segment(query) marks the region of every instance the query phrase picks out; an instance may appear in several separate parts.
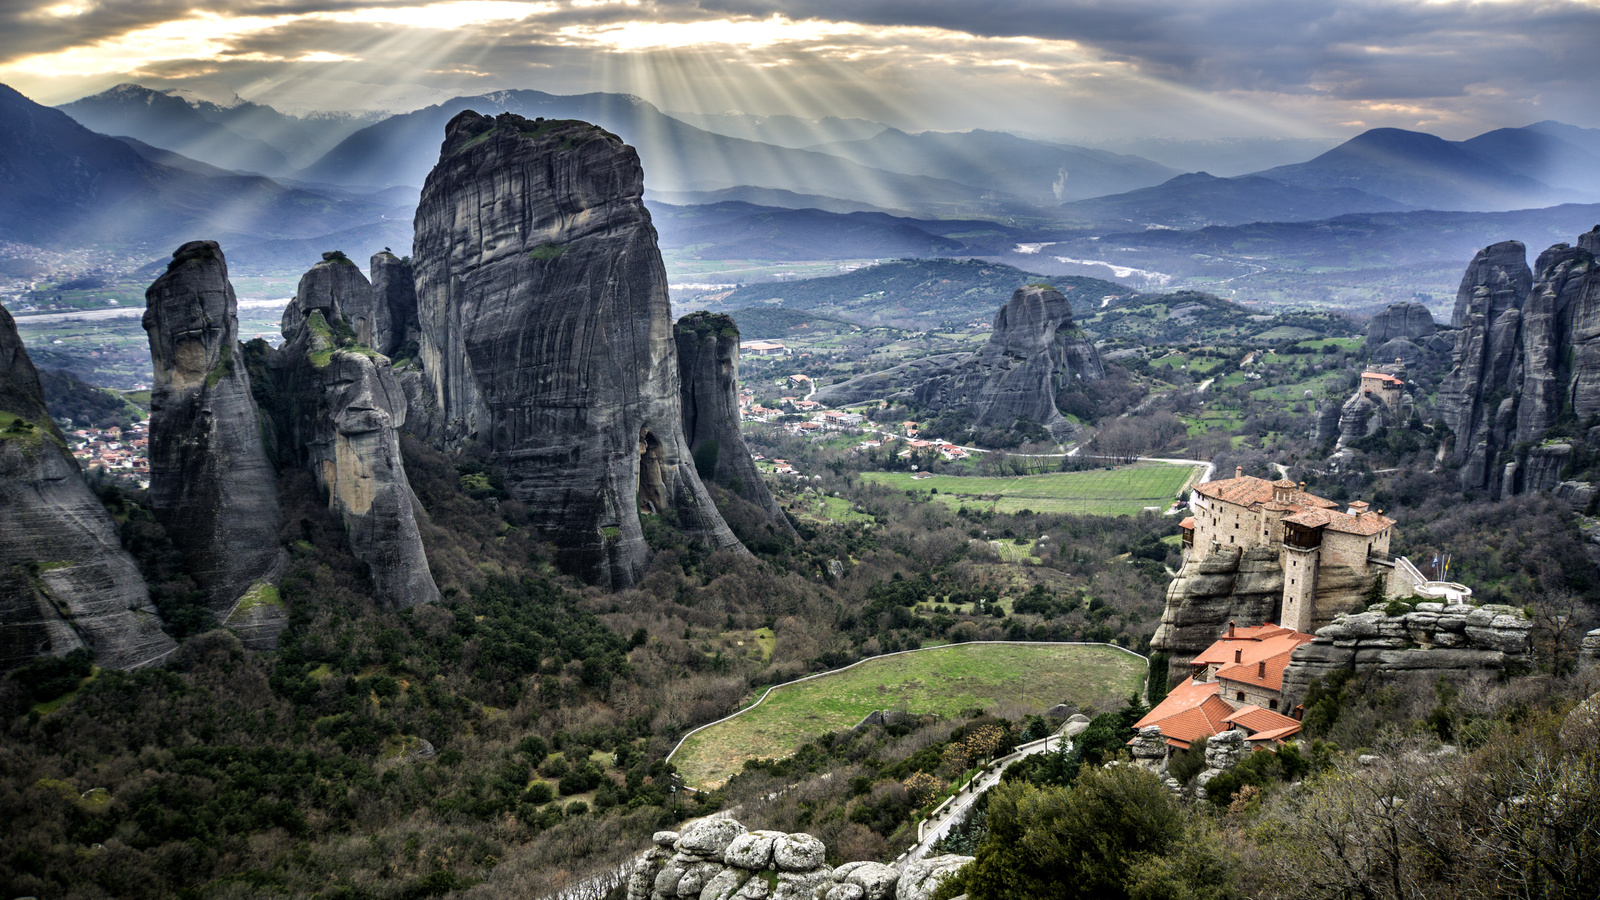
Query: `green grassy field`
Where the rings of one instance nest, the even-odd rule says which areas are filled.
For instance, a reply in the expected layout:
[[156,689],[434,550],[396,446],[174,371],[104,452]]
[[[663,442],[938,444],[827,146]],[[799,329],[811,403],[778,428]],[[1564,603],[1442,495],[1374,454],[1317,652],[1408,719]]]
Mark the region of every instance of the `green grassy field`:
[[1098,470],[1015,477],[937,476],[915,479],[908,473],[862,472],[862,479],[906,490],[937,491],[934,497],[952,506],[990,508],[1010,513],[1025,509],[1042,512],[1106,515],[1135,515],[1147,507],[1167,507],[1200,468],[1195,466],[1148,463]]
[[690,787],[715,788],[742,769],[745,759],[782,757],[791,754],[801,743],[827,732],[851,727],[876,709],[901,709],[918,714],[958,715],[963,710],[1010,701],[1046,709],[1060,702],[1104,708],[1140,689],[1147,665],[1136,656],[1108,646],[957,644],[931,650],[871,659],[850,669],[773,690],[763,703],[736,717],[693,734],[671,759]]

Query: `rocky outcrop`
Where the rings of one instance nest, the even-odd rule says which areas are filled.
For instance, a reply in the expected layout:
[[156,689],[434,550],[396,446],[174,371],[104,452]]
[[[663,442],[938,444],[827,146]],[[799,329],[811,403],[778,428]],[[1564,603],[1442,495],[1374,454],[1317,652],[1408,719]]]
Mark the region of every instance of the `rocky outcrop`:
[[259,413],[237,336],[236,301],[221,248],[215,241],[193,241],[178,248],[166,271],[148,289],[143,325],[149,336],[154,373],[149,449],[151,509],[176,545],[184,552],[190,572],[206,594],[208,606],[219,620],[226,620],[242,595],[272,571],[279,557],[276,477],[263,443]]
[[358,340],[385,356],[407,358],[416,356],[416,345],[420,337],[413,267],[409,258],[401,259],[387,249],[371,256],[370,265],[372,303],[365,315],[351,321]]
[[1169,673],[1174,684],[1189,676],[1189,661],[1225,633],[1230,622],[1253,624],[1279,621],[1284,577],[1275,549],[1263,547],[1247,549],[1228,547],[1217,549],[1198,561],[1187,561],[1168,587],[1165,610],[1152,641],[1152,649],[1169,654]]
[[822,403],[837,406],[888,396],[908,398],[930,413],[966,407],[972,410],[974,428],[1007,430],[1024,420],[1046,427],[1059,439],[1077,431],[1061,414],[1054,398],[1076,381],[1104,379],[1104,369],[1096,348],[1072,321],[1070,304],[1062,294],[1047,285],[1032,285],[1018,289],[997,314],[988,344],[972,354],[934,357],[822,388],[813,398]]
[[598,583],[622,588],[637,581],[649,556],[639,513],[658,515],[710,548],[739,548],[697,476],[682,426],[679,376],[664,269],[642,193],[643,176],[635,150],[596,126],[574,121],[531,121],[509,114],[489,118],[468,110],[449,122],[439,161],[428,177],[417,213],[413,254],[420,323],[420,359],[439,407],[441,440],[453,445],[481,441],[504,472],[505,485],[557,549],[560,565]]
[[274,408],[281,460],[310,471],[345,527],[352,555],[368,565],[375,599],[391,607],[406,607],[440,598],[431,575],[417,525],[421,510],[404,471],[397,435],[407,419],[407,401],[386,357],[356,339],[356,322],[342,318],[346,311],[364,309],[360,298],[372,296],[365,280],[342,255],[326,255],[302,277],[296,296],[285,314],[285,346],[270,360],[275,382]]
[[810,834],[747,830],[732,819],[700,819],[680,832],[662,831],[653,835],[653,847],[634,862],[626,887],[626,900],[676,900],[681,897],[713,900],[929,900],[941,882],[972,861],[972,857],[947,855],[911,862],[901,871],[877,862],[850,862],[833,869],[825,864],[826,847]]
[[1282,693],[1285,710],[1301,702],[1311,681],[1341,670],[1374,674],[1386,683],[1430,692],[1441,676],[1457,682],[1487,685],[1509,670],[1522,670],[1529,664],[1531,621],[1522,610],[1508,606],[1422,602],[1391,615],[1381,608],[1342,616],[1316,632],[1315,640],[1296,649],[1284,674]]
[[739,331],[733,319],[727,315],[699,312],[681,317],[674,329],[680,375],[683,432],[701,477],[712,480],[760,508],[773,530],[793,538],[798,536],[772,495],[755,465],[739,431],[738,380]]
[[[1403,302],[1390,305],[1371,318],[1367,331],[1367,348],[1378,348],[1393,340],[1416,341],[1434,334],[1437,328],[1430,312],[1425,305],[1414,302]],[[1385,362],[1390,361],[1388,357],[1373,353],[1372,358]]]
[[86,484],[45,406],[39,379],[8,312],[0,307],[0,672],[39,655],[62,655],[84,646],[92,650],[100,666],[119,669],[134,668],[162,661],[175,647],[164,631],[133,559],[122,549],[114,522]]
[[1534,461],[1527,453],[1566,415],[1581,421],[1600,411],[1600,268],[1594,263],[1600,248],[1599,228],[1579,237],[1578,247],[1558,243],[1540,255],[1533,270],[1527,267],[1524,246],[1511,240],[1483,249],[1469,267],[1459,290],[1453,323],[1459,327],[1452,369],[1439,388],[1438,414],[1455,435],[1454,450],[1463,487],[1504,495],[1554,489],[1560,482],[1559,469],[1549,472],[1549,459]]

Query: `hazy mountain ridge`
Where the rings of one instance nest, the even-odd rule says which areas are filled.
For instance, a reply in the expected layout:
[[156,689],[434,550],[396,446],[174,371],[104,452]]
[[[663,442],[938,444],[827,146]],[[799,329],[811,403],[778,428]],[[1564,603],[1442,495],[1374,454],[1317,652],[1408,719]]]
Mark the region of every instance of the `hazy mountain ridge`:
[[963,133],[928,132],[913,134],[890,128],[870,139],[826,144],[811,148],[872,167],[906,174],[934,177],[1017,196],[1033,204],[1048,205],[1062,201],[1112,194],[1157,184],[1179,173],[1175,170],[1143,158],[1083,147],[1037,141],[1002,132],[977,130]]
[[580,118],[615,132],[638,150],[655,191],[704,191],[750,185],[861,201],[885,208],[914,210],[927,214],[974,211],[995,205],[984,200],[982,190],[944,180],[879,171],[822,153],[785,148],[714,134],[671,118],[637,96],[597,93],[563,97],[529,89],[458,98],[415,112],[398,115],[356,132],[299,174],[305,179],[337,183],[383,185],[418,185],[436,157],[435,136],[450,118],[465,109],[508,111],[530,118]]

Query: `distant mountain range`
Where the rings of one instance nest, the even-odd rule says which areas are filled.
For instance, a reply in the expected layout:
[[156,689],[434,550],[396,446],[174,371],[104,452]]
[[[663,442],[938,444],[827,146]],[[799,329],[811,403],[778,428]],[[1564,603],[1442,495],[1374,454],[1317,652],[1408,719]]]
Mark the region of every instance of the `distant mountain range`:
[[111,136],[127,136],[225,169],[280,176],[313,162],[344,137],[371,121],[346,115],[323,115],[304,119],[285,115],[270,107],[237,99],[228,106],[171,91],[161,92],[135,84],[122,84],[103,92],[57,107],[91,130]]
[[820,145],[813,149],[887,171],[938,178],[1006,194],[1040,206],[1148,187],[1173,177],[1177,171],[1142,158],[1086,148],[1031,140],[1003,132],[985,131],[910,134],[890,128],[868,139]]
[[793,149],[710,133],[669,117],[644,100],[628,95],[597,93],[562,97],[537,91],[505,91],[459,99],[390,118],[352,134],[300,175],[308,180],[343,184],[420,185],[438,158],[438,148],[445,124],[460,111],[471,109],[488,114],[508,111],[530,118],[575,118],[593,122],[619,135],[638,150],[646,173],[646,184],[655,191],[712,191],[747,185],[864,202],[880,208],[938,215],[991,211],[1001,204],[985,200],[983,190],[947,180],[875,170],[828,154]]
[[1268,221],[1304,221],[1331,217],[1354,210],[1395,211],[1413,207],[1353,188],[1320,189],[1294,186],[1255,174],[1222,179],[1202,172],[1180,175],[1154,187],[1064,204],[1062,210],[1069,219],[1096,228],[1141,228],[1151,225],[1180,228]]
[[721,135],[797,149],[809,149],[825,143],[866,139],[886,130],[890,126],[862,119],[829,117],[814,120],[785,115],[759,116],[736,112],[710,114],[667,111],[667,115],[691,125]]
[[[284,186],[268,178],[227,172],[150,147],[138,149],[126,142],[90,131],[62,112],[36,104],[8,87],[0,86],[0,184],[0,238],[44,246],[132,245],[167,254],[176,243],[200,236],[240,241],[308,238],[380,221],[398,212],[380,203],[351,198],[338,199]],[[410,210],[403,212],[409,228]]]

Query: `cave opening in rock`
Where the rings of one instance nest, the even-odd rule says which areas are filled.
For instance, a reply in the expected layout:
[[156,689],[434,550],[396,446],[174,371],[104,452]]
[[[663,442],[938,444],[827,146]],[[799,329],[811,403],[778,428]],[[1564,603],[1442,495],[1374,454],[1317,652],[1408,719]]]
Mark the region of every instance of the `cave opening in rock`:
[[665,467],[663,446],[659,439],[646,426],[641,428],[639,440],[639,476],[638,499],[640,508],[649,513],[657,514],[665,507]]

